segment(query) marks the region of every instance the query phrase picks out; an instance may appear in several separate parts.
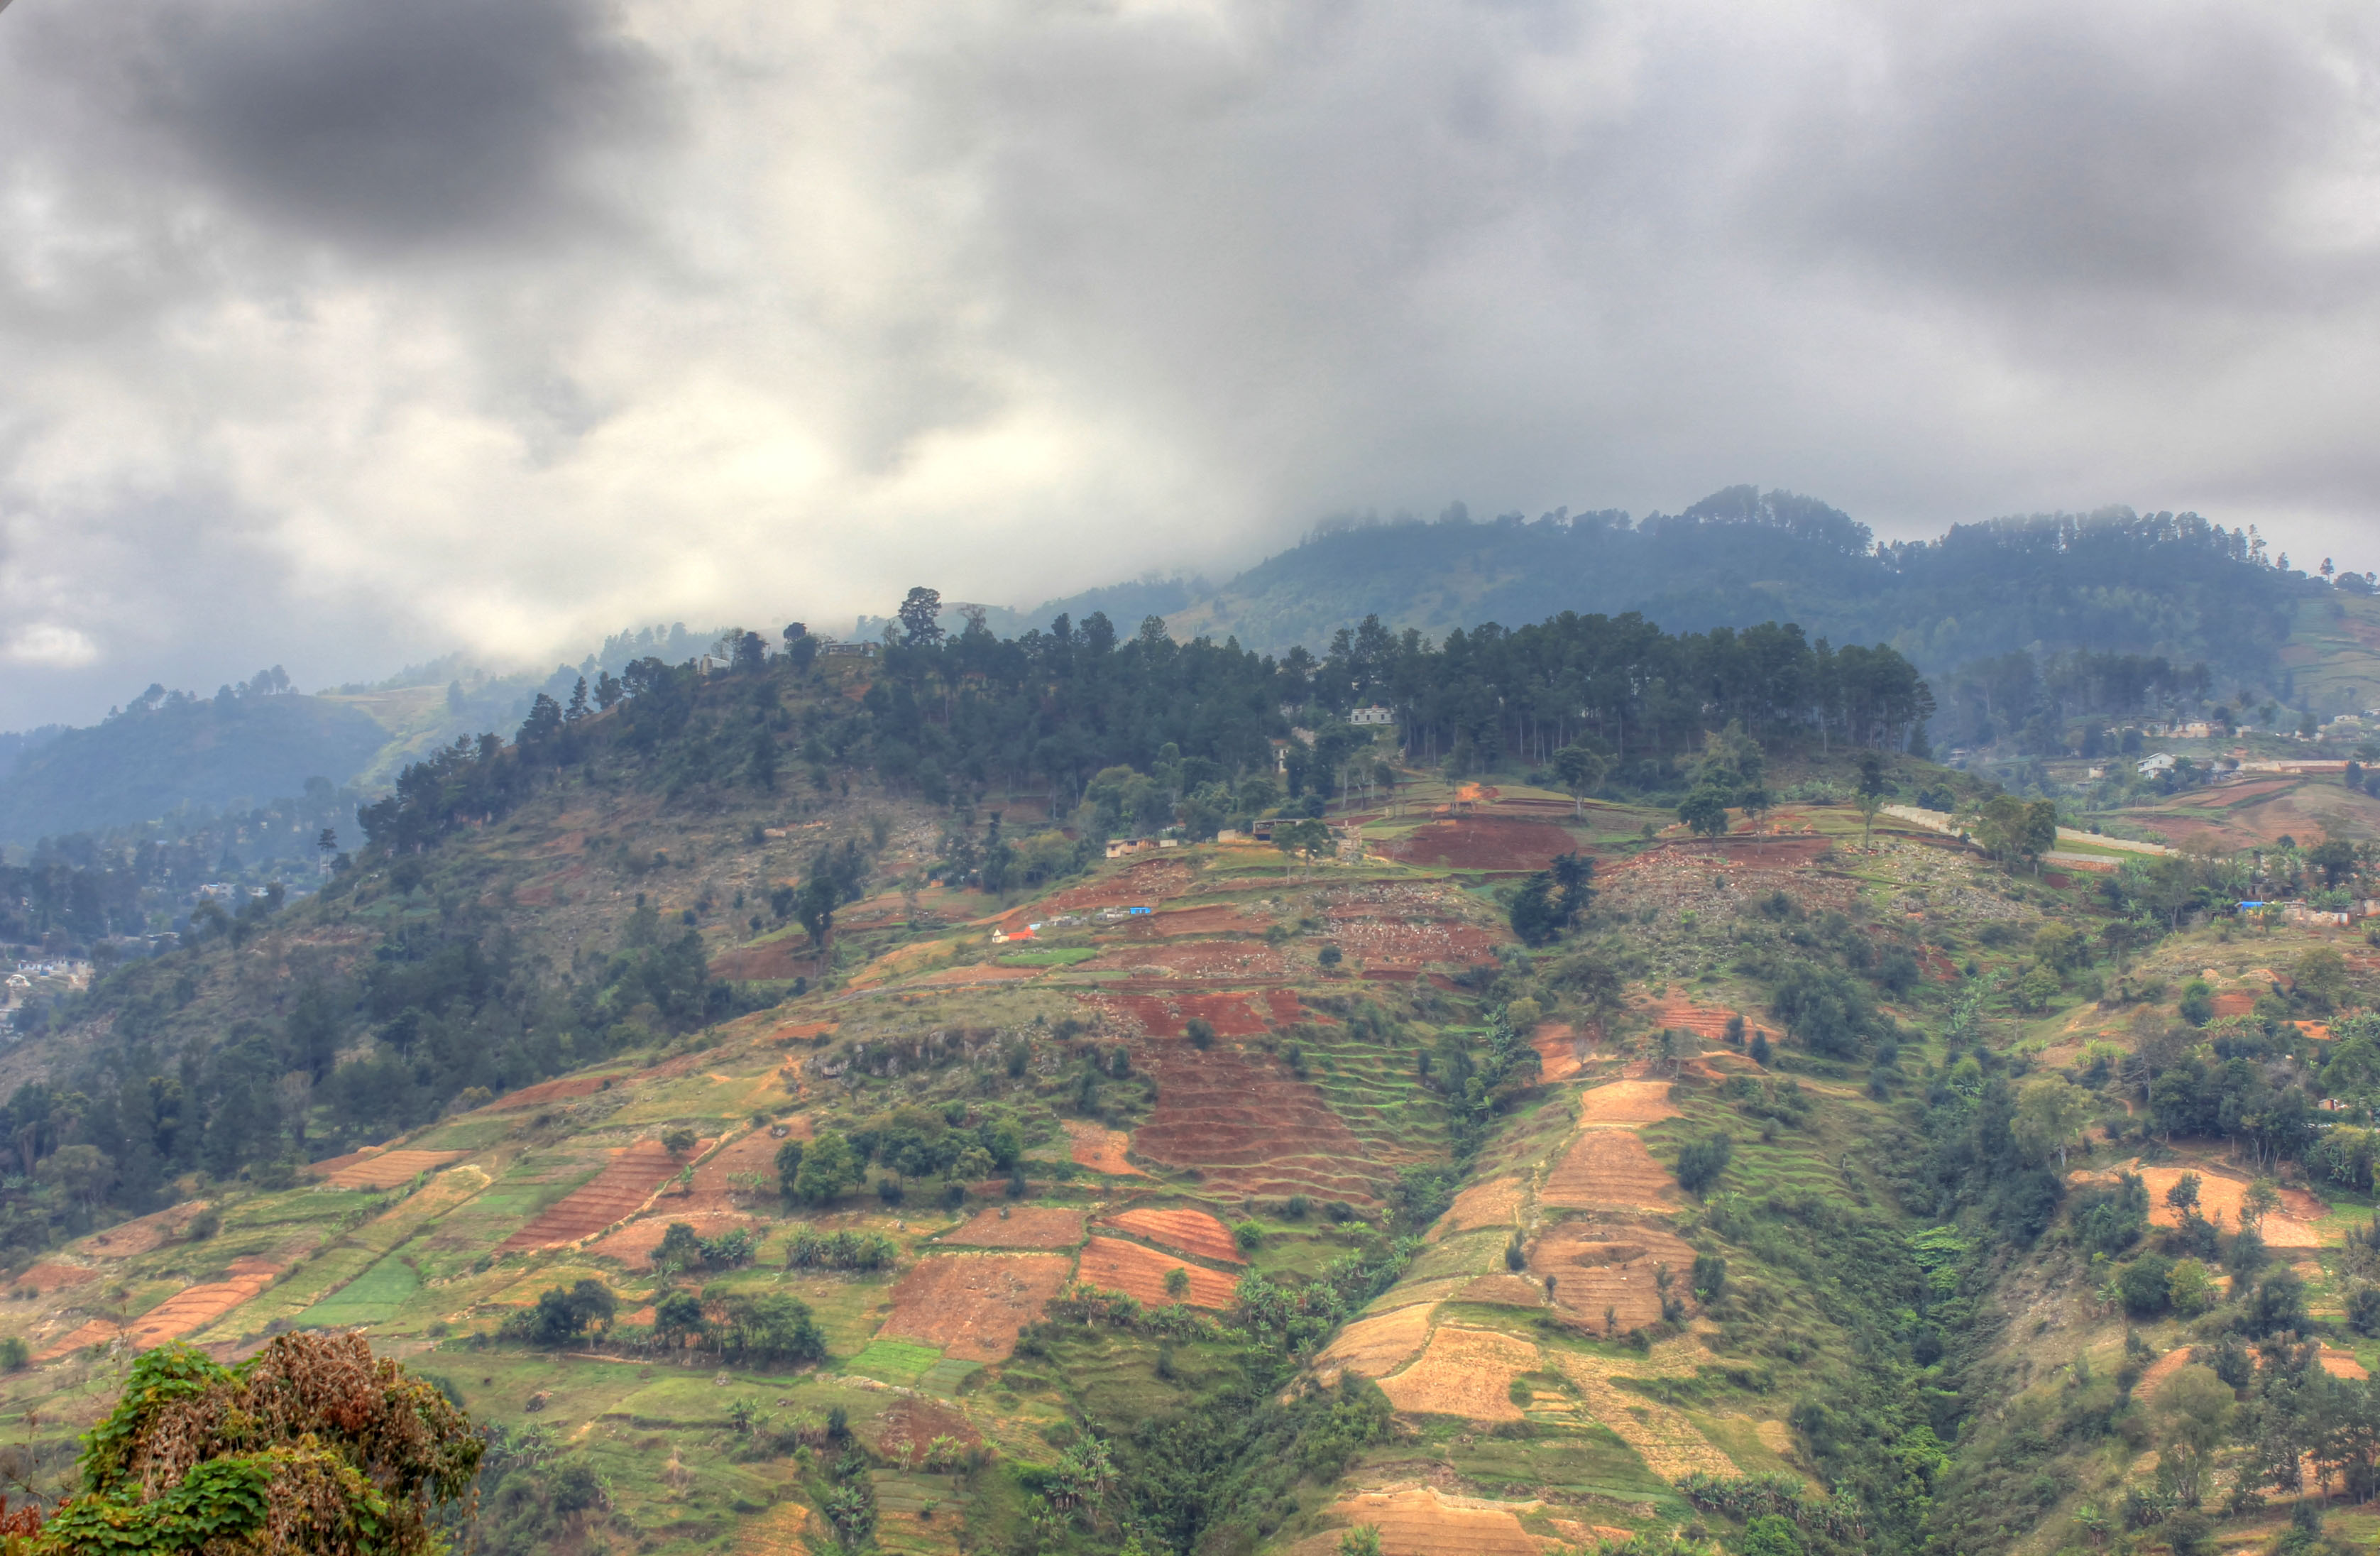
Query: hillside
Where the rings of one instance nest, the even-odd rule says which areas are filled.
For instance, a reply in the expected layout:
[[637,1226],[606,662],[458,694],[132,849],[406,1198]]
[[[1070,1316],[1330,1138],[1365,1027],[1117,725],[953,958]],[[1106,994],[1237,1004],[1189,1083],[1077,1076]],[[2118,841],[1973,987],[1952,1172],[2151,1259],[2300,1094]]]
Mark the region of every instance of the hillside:
[[[0,1315],[29,1365],[0,1376],[0,1421],[49,1487],[135,1346],[179,1337],[232,1356],[290,1327],[356,1327],[448,1385],[495,1435],[469,1549],[700,1550],[1329,1551],[1367,1524],[1388,1554],[1637,1550],[2053,1551],[2107,1534],[2181,1545],[2203,1514],[2236,1547],[2288,1524],[2301,1444],[2325,1465],[2379,1354],[2367,1137],[2311,1127],[2322,1094],[2363,1119],[2380,1082],[2360,1019],[2380,962],[2340,930],[2208,916],[2246,865],[2063,841],[2046,869],[1984,786],[1888,748],[1818,737],[1786,703],[1739,687],[1715,727],[1643,721],[1584,796],[1532,784],[1525,740],[1460,699],[1475,662],[1423,661],[1415,703],[1468,729],[1472,763],[1420,764],[1418,726],[1354,760],[1274,772],[1278,669],[1147,638],[1058,655],[1014,680],[980,645],[704,677],[654,663],[619,706],[417,767],[369,822],[374,840],[318,899],[232,919],[186,949],[120,970],[6,1056],[9,1138],[28,1172],[0,1187],[15,1300]],[[2194,1348],[2242,1399],[2192,1437],[2161,1392]],[[2005,858],[1850,802],[1862,785],[1962,810]],[[1630,644],[1674,675],[1749,635]],[[1216,836],[1322,811],[1300,852]],[[1176,847],[1102,848],[1172,814],[1192,819]],[[2320,861],[2268,853],[2280,890],[2310,890]],[[2340,1500],[2329,1532],[2371,1540],[2380,1521]],[[1722,805],[1697,835],[1676,820],[1694,794]]]

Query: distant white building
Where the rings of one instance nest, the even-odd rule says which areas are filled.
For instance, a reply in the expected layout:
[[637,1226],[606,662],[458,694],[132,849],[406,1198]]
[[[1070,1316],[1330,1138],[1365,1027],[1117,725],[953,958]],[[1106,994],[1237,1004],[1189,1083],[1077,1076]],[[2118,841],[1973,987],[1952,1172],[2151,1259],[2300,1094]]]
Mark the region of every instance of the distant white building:
[[1387,707],[1373,705],[1354,710],[1350,715],[1348,721],[1351,725],[1361,727],[1392,726],[1396,722],[1392,711]]
[[2177,760],[2171,754],[2160,752],[2148,757],[2138,763],[2136,772],[2143,776],[2154,776],[2173,771]]

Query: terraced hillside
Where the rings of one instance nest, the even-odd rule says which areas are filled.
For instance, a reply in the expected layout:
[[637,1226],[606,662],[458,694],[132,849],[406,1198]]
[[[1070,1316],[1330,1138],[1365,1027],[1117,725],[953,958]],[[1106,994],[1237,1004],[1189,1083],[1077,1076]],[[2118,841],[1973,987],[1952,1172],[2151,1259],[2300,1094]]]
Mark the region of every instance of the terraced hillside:
[[[2208,915],[2216,879],[2162,927],[2136,905],[2167,865],[2107,871],[1989,858],[1951,833],[1829,798],[1860,778],[1852,757],[1779,753],[1771,782],[1806,794],[1695,836],[1668,809],[1404,770],[1384,805],[1335,808],[1331,846],[1186,842],[1111,860],[1050,843],[1044,875],[988,891],[959,863],[993,825],[880,786],[651,784],[589,759],[256,928],[117,975],[61,1039],[12,1051],[15,1120],[59,1234],[20,1248],[0,1324],[27,1363],[0,1376],[0,1416],[30,1480],[54,1489],[137,1348],[179,1339],[231,1358],[291,1328],[356,1329],[452,1389],[492,1436],[470,1549],[767,1551],[1330,1552],[1366,1525],[1388,1553],[1652,1549],[2051,1551],[2101,1538],[2174,1544],[2203,1516],[2244,1542],[2320,1506],[2334,1535],[2375,1537],[2335,1433],[2309,1438],[2296,1480],[2241,1430],[2209,1448],[2223,1493],[2181,1498],[2166,1385],[2194,1364],[2223,1368],[2253,1422],[2380,1368],[2367,1119],[2380,1071],[2365,1017],[2380,960],[2357,931]],[[101,1124],[246,1064],[275,1156],[239,1158],[212,1122],[136,1217],[76,1186]],[[1512,909],[1567,853],[1594,859],[1593,895],[1524,944]],[[801,890],[847,868],[831,930],[800,927]],[[1883,776],[1910,793],[1959,780],[1900,760]]]

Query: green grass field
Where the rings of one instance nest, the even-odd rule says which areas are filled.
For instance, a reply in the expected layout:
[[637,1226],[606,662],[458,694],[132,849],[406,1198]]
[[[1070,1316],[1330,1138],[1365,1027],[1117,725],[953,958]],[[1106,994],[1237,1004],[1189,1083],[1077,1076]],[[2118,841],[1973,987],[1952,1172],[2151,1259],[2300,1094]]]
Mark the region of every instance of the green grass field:
[[333,1294],[304,1310],[297,1320],[300,1326],[334,1327],[382,1323],[394,1319],[402,1306],[420,1289],[419,1274],[400,1257],[393,1254],[382,1258]]

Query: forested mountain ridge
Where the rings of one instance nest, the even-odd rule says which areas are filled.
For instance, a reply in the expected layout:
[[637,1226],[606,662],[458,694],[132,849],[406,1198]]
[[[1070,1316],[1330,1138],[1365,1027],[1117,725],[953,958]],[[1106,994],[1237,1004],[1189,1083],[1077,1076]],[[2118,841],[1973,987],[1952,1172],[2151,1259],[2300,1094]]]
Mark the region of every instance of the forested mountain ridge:
[[[186,1337],[230,1356],[283,1330],[363,1327],[443,1380],[491,1433],[468,1549],[525,1552],[589,1538],[679,1556],[731,1546],[1227,1555],[1463,1550],[1787,1552],[2057,1550],[2074,1541],[2272,1536],[2304,1454],[2351,1488],[2374,1268],[2350,1233],[2368,1213],[2372,967],[2338,931],[2214,913],[2242,896],[2352,893],[2373,862],[2352,848],[2152,856],[2058,837],[2055,814],[1913,755],[1925,684],[1889,649],[1831,650],[1777,625],[1679,637],[1625,618],[1574,617],[1411,641],[1376,627],[1294,663],[1090,618],[1012,639],[941,636],[925,590],[873,660],[744,639],[722,669],[644,660],[409,770],[320,896],[213,917],[183,949],[114,970],[5,1056],[0,1234],[19,1300],[0,1305],[0,1418],[25,1418],[28,1474],[53,1487],[125,1341]],[[1892,819],[1891,798],[1960,811],[1981,849]],[[1379,696],[1404,720],[1383,732],[1336,716]],[[2354,1501],[2307,1497],[2305,1514],[2359,1532]]]
[[1318,645],[1368,615],[1436,634],[1475,621],[1533,621],[1560,611],[1639,613],[1674,632],[1774,619],[1799,622],[1814,638],[1888,642],[1930,672],[2018,650],[2144,653],[2209,663],[2227,677],[2272,675],[2297,607],[2329,587],[2265,555],[2261,541],[2189,514],[2137,514],[2129,509],[2008,518],[1953,527],[1937,541],[1876,546],[1866,526],[1815,499],[1739,486],[1715,494],[1673,516],[1589,513],[1352,526],[1327,529],[1167,614],[1179,626],[1281,652],[1293,644]]
[[[2123,715],[2221,698],[2290,709],[2291,721],[2361,708],[2380,692],[2380,634],[2332,635],[2327,612],[2373,589],[2364,576],[2289,569],[2253,535],[2185,515],[2113,509],[1959,525],[1933,542],[1876,546],[1867,528],[1816,499],[1738,486],[1673,515],[1555,514],[1474,522],[1458,509],[1438,522],[1329,527],[1217,589],[1202,579],[1146,579],[1092,590],[1031,612],[965,607],[1003,638],[1102,614],[1128,635],[1146,615],[1164,616],[1181,640],[1201,634],[1281,657],[1301,647],[1314,656],[1368,620],[1437,638],[1459,627],[1632,612],[1672,634],[1786,620],[1831,643],[1884,641],[1935,678],[1948,745],[1987,745],[2022,728],[2034,712]],[[162,757],[156,723],[80,731],[11,783],[0,776],[0,842],[146,823],[180,806],[204,810],[294,796],[309,777],[379,790],[455,735],[517,723],[537,694],[562,699],[576,678],[615,675],[644,654],[677,663],[719,639],[678,626],[614,636],[579,663],[541,674],[488,676],[455,655],[372,687],[341,687],[312,712],[337,741],[290,744],[281,719],[213,731],[199,762]],[[357,760],[367,714],[384,733],[378,748]],[[862,617],[859,636],[874,641],[891,618]],[[1998,690],[2015,686],[2027,705],[2011,716]],[[967,620],[954,605],[941,621],[955,635]],[[176,698],[180,725],[203,723]]]

